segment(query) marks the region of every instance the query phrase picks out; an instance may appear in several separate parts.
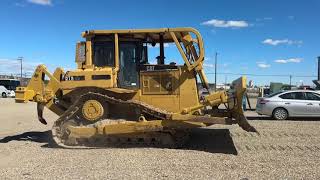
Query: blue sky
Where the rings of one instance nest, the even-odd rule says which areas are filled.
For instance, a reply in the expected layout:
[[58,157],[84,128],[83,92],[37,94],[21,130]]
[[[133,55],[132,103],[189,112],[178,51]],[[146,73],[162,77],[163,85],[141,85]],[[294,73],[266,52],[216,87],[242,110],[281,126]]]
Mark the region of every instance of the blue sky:
[[[25,60],[25,72],[32,72],[35,65],[42,63],[46,64],[51,70],[59,66],[70,69],[75,68],[74,57],[75,43],[81,40],[80,32],[90,29],[115,29],[138,28],[178,27],[189,26],[198,29],[203,36],[206,50],[206,73],[214,73],[214,54],[218,51],[218,83],[223,83],[227,78],[228,82],[242,74],[273,75],[288,75],[286,76],[247,76],[259,85],[267,84],[271,81],[289,83],[289,74],[293,75],[292,83],[312,84],[311,80],[317,77],[295,77],[299,76],[313,76],[317,74],[317,64],[316,57],[320,55],[319,47],[320,41],[320,16],[319,12],[320,6],[320,1],[315,0],[303,1],[282,0],[258,1],[252,0],[240,1],[215,1],[211,0],[205,1],[197,0],[172,1],[164,0],[160,1],[146,0],[135,1],[71,0],[2,0],[0,3],[1,33],[0,56],[0,73],[19,72],[19,66],[14,59],[19,56],[23,56]],[[165,49],[169,54],[168,60],[182,61],[175,47],[170,46]],[[209,81],[213,82],[214,75],[208,74]]]

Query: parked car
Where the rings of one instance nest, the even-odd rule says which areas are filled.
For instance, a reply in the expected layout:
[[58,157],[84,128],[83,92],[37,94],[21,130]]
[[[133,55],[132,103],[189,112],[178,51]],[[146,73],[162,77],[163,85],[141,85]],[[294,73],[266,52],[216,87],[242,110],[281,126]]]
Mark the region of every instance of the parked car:
[[263,115],[271,116],[275,119],[280,120],[284,120],[290,117],[320,117],[320,95],[317,91],[303,90],[294,90],[290,91],[286,91],[278,92],[262,98],[258,98],[257,102],[256,111],[258,114]]
[[4,98],[9,97],[14,97],[15,96],[15,92],[10,90],[7,90],[4,86],[0,86],[0,94],[1,96],[0,97]]

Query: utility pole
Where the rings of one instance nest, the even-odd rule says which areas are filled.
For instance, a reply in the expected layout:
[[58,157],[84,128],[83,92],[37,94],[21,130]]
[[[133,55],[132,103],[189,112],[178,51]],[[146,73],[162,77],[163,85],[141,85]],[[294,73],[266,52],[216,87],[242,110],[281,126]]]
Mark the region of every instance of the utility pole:
[[22,63],[23,57],[18,57],[18,61],[20,61],[20,84],[22,84]]
[[225,89],[226,91],[227,81],[227,75],[225,75]]
[[217,91],[217,57],[218,53],[216,51],[215,56],[215,83],[214,90]]
[[292,75],[290,75],[290,89],[291,91],[292,81]]

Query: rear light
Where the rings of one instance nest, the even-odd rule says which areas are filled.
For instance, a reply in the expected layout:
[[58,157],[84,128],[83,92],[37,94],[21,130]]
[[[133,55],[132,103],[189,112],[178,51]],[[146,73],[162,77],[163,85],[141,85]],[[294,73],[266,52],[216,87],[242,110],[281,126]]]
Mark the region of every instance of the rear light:
[[269,100],[263,99],[262,98],[259,102],[259,104],[267,104],[265,103],[269,102]]

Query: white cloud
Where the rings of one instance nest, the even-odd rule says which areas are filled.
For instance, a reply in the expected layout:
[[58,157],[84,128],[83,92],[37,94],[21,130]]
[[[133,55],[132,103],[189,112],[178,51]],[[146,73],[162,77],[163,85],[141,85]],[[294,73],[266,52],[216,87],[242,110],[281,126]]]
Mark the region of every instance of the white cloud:
[[304,42],[302,41],[297,41],[286,39],[279,40],[271,39],[265,39],[265,40],[261,42],[264,44],[266,44],[276,46],[281,44],[294,45],[300,45]]
[[[20,61],[19,61],[15,59],[0,59],[0,74],[8,74],[6,75],[15,74],[20,74]],[[32,74],[35,69],[37,65],[42,64],[41,62],[34,62],[26,61],[24,60],[22,64],[23,70],[23,75],[24,73],[28,74]]]
[[149,64],[157,64],[157,60],[155,59],[151,60],[149,60]]
[[272,20],[274,18],[270,17],[265,17],[262,19],[267,20]]
[[[155,46],[153,46],[150,44],[146,45],[150,48],[159,48],[160,46],[158,42]],[[171,46],[167,43],[164,43],[164,48],[167,48]]]
[[27,5],[24,3],[17,3],[19,2],[15,3],[15,6],[21,7],[25,7]]
[[[217,68],[226,68],[231,64],[229,63],[225,63],[221,64],[217,64]],[[204,67],[213,68],[215,67],[215,65],[211,63],[204,63],[203,65]],[[205,60],[207,60],[206,58]]]
[[263,21],[269,21],[273,19],[272,17],[264,17],[262,18],[258,18],[254,19],[258,22]]
[[250,68],[247,66],[241,66],[240,69],[243,70],[248,70]]
[[222,67],[228,67],[230,63],[224,63],[223,62]]
[[46,6],[51,6],[52,4],[52,0],[27,0],[27,2],[34,4]]
[[206,63],[204,63],[203,66],[205,67],[214,68],[214,64]]
[[[25,75],[28,77],[30,77],[34,72],[37,66],[41,64],[45,64],[46,67],[48,68],[49,72],[54,72],[55,69],[60,66],[66,71],[71,70],[75,68],[74,66],[65,66],[61,65],[51,64],[44,63],[40,61],[29,60],[27,59],[23,59],[22,65],[23,67],[23,75]],[[16,59],[0,58],[0,74],[3,75],[16,75],[20,76],[20,61],[19,61]]]
[[248,27],[249,25],[246,21],[240,20],[241,21],[230,20],[226,21],[224,20],[212,19],[201,23],[201,25],[205,25],[210,26],[222,28],[241,28]]
[[[210,63],[204,63],[203,66],[204,67],[210,68],[214,68],[214,64]],[[210,62],[211,60],[211,58],[209,57],[204,57],[204,61],[206,62]]]
[[265,68],[270,68],[271,66],[271,65],[264,62],[257,62],[257,66],[260,68],[267,69]]
[[290,15],[289,17],[288,15],[288,19],[293,20],[295,19],[295,16]]
[[300,58],[291,58],[289,59],[279,59],[274,61],[274,62],[283,64],[290,63],[299,63],[304,59]]
[[271,17],[264,17],[262,18],[258,18],[254,19],[258,22],[263,21],[270,21],[274,19]]

